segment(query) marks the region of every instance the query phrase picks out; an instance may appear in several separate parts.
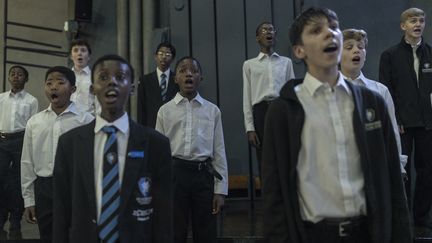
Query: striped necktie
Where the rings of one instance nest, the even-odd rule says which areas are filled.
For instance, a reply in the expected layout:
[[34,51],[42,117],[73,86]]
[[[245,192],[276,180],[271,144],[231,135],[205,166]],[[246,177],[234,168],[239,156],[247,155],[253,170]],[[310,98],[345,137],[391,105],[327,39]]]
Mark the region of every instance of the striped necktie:
[[166,75],[167,74],[163,73],[161,75],[161,85],[160,83],[161,95],[162,101],[165,101],[166,97],[167,90],[166,88],[167,84]]
[[100,240],[104,243],[111,243],[118,242],[119,237],[118,222],[118,218],[120,202],[120,193],[119,170],[117,148],[117,143],[116,134],[117,128],[113,126],[106,126],[101,129],[108,135],[104,148],[103,174],[102,187],[102,206],[101,213],[98,224],[99,236]]

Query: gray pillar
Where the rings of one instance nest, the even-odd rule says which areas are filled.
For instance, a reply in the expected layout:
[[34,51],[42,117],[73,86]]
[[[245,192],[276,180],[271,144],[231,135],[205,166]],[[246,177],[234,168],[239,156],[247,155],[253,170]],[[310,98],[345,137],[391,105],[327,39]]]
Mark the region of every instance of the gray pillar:
[[143,55],[144,59],[143,68],[143,73],[148,73],[151,71],[150,68],[152,63],[154,62],[153,57],[153,53],[154,51],[152,45],[152,37],[153,31],[155,24],[155,5],[154,0],[144,0],[143,3],[142,9],[143,15]]
[[129,58],[128,37],[129,30],[128,29],[128,11],[129,1],[127,0],[117,0],[117,54],[127,59]]
[[143,61],[142,52],[142,23],[141,16],[142,0],[130,0],[129,11],[129,26],[130,30],[129,49],[129,59],[135,71],[135,91],[130,100],[130,112],[133,119],[137,121],[137,90],[139,82],[142,76],[142,66],[143,68],[142,59]]

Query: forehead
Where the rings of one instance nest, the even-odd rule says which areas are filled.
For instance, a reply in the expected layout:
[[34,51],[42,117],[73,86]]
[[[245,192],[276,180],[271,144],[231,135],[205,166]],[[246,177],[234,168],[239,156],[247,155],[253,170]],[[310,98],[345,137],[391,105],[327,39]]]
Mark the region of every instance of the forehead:
[[12,72],[17,73],[17,72],[20,73],[24,73],[24,70],[18,67],[15,67],[11,69],[10,72],[11,74]]
[[84,50],[88,50],[86,45],[74,45],[72,48],[72,50],[79,50],[80,49],[81,50],[86,49]]
[[130,70],[127,64],[119,61],[117,60],[105,60],[97,65],[95,68],[95,72],[120,72],[118,71],[124,72],[130,74]]
[[65,79],[66,81],[66,78],[64,74],[60,72],[56,71],[52,72],[47,75],[47,80],[50,79]]
[[424,20],[425,18],[425,17],[421,15],[416,15],[418,16],[411,16],[407,18],[405,22],[416,21],[420,20]]
[[358,39],[350,38],[348,39],[344,39],[343,42],[345,44],[364,44],[364,39]]
[[159,52],[171,53],[171,52],[170,48],[163,46],[159,48],[158,51]]
[[195,60],[191,59],[186,59],[182,60],[179,64],[177,69],[181,69],[179,68],[185,69],[187,68],[198,69],[198,64]]
[[305,27],[306,28],[310,27],[311,28],[317,26],[319,26],[329,24],[338,24],[338,21],[334,19],[329,19],[326,17],[321,15],[312,18],[308,21],[306,22]]

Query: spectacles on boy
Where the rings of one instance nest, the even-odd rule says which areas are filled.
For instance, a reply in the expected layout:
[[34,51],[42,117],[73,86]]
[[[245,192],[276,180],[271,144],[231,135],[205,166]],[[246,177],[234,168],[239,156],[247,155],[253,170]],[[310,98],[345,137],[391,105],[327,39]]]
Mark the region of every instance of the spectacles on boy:
[[276,32],[276,30],[274,29],[267,29],[263,28],[262,30],[261,28],[261,33],[264,34],[270,33],[271,34],[275,34]]
[[172,57],[172,53],[159,51],[158,50],[157,54],[162,57],[164,56],[167,57]]

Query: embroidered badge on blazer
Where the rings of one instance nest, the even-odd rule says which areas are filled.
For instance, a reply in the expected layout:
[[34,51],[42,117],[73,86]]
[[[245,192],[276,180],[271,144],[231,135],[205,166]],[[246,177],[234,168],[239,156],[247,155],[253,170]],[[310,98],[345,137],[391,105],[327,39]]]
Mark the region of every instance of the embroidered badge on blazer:
[[422,72],[425,73],[431,73],[432,71],[432,69],[430,63],[424,63],[423,65]]
[[150,204],[152,199],[151,192],[151,178],[147,177],[141,177],[138,181],[138,185],[140,193],[141,193],[140,196],[136,197],[136,201],[141,205],[145,205]]
[[375,121],[376,117],[376,113],[374,109],[370,108],[367,108],[365,114],[367,122],[365,124],[365,129],[366,131],[370,131],[372,130],[381,128],[382,124],[380,120]]
[[127,156],[131,158],[144,158],[144,151],[132,151],[128,152]]

